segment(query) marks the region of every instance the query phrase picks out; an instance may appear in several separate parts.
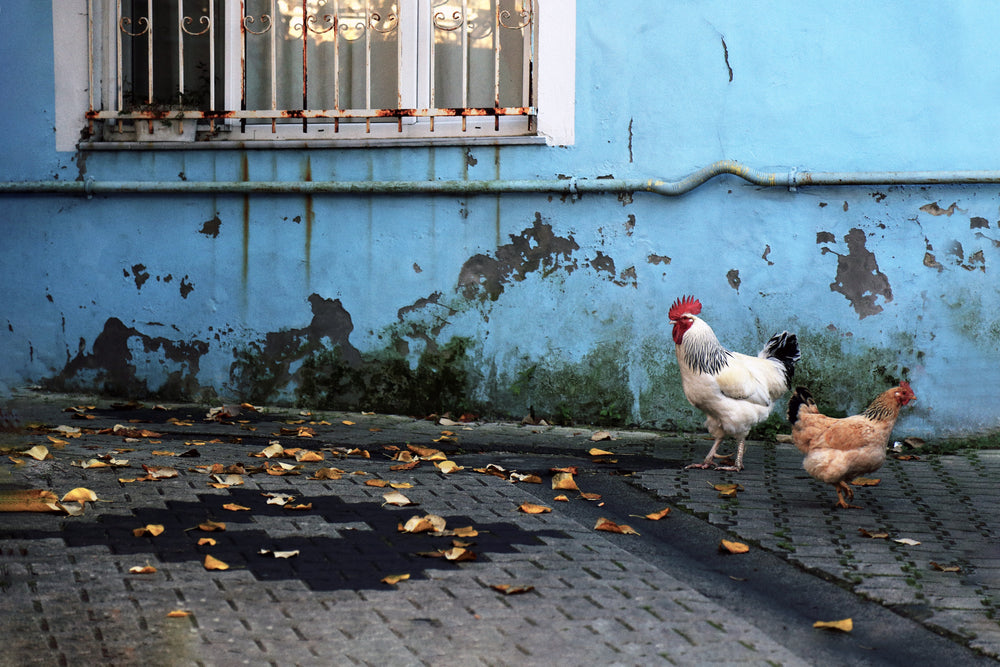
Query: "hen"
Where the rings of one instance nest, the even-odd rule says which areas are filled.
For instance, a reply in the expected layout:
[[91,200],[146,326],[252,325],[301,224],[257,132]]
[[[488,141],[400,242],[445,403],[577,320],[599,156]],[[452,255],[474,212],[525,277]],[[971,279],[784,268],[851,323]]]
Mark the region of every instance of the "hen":
[[756,357],[731,351],[723,347],[709,325],[697,315],[702,311],[701,303],[692,297],[683,297],[676,300],[669,310],[669,318],[673,326],[673,337],[684,393],[689,402],[707,415],[705,425],[715,441],[704,461],[686,467],[706,469],[713,466],[720,443],[728,436],[737,439],[737,451],[734,465],[716,467],[721,470],[742,471],[745,440],[751,428],[768,417],[776,400],[788,390],[796,362],[800,357],[796,336],[785,331],[772,337]]
[[820,413],[810,392],[802,387],[796,388],[789,401],[788,417],[792,425],[792,439],[796,447],[806,455],[802,465],[813,478],[834,486],[838,496],[837,508],[858,508],[844,500],[852,500],[854,493],[847,482],[858,476],[875,471],[885,462],[887,444],[901,408],[916,398],[908,383],[903,381],[899,385],[880,394],[862,414],[841,418],[833,418]]

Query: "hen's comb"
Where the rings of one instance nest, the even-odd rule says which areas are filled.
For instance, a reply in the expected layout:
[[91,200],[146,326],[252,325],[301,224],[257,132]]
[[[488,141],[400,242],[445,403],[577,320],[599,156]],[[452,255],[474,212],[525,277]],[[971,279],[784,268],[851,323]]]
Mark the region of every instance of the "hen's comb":
[[675,320],[685,314],[697,315],[701,312],[702,306],[700,302],[692,296],[685,296],[677,299],[668,311],[668,316],[670,320]]
[[909,383],[906,381],[901,381],[900,383],[900,387],[911,394],[913,393]]

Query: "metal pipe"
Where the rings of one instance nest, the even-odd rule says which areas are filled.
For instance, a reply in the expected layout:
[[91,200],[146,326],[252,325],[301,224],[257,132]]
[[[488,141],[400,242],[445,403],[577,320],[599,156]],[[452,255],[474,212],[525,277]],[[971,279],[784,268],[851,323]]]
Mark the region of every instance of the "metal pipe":
[[402,195],[406,194],[461,195],[520,193],[542,193],[572,195],[596,193],[648,192],[664,196],[680,196],[721,175],[733,175],[759,187],[778,187],[886,185],[978,184],[1000,184],[1000,171],[990,170],[933,171],[825,172],[796,171],[766,172],[751,168],[731,160],[717,161],[674,182],[657,179],[586,179],[486,180],[384,181],[102,181],[90,179],[79,181],[29,181],[0,183],[0,194],[30,194],[35,193],[91,195],[100,194],[180,194],[187,193],[280,195],[287,194]]

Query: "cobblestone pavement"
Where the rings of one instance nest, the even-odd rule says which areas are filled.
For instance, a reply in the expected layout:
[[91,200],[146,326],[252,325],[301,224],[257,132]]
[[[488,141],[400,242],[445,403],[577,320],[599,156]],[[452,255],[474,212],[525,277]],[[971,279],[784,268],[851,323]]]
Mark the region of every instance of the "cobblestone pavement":
[[[50,513],[0,512],[0,628],[5,638],[0,664],[21,665],[318,665],[323,664],[544,665],[565,663],[615,665],[735,663],[796,665],[812,663],[776,636],[623,545],[643,538],[598,532],[560,509],[586,500],[555,501],[548,473],[542,484],[516,483],[467,468],[447,474],[427,460],[408,470],[393,458],[409,444],[440,449],[460,465],[505,453],[559,456],[591,466],[590,446],[612,449],[621,462],[605,469],[648,491],[649,504],[689,511],[750,544],[838,582],[991,657],[999,654],[997,494],[1000,452],[988,451],[886,464],[878,487],[857,490],[862,510],[831,512],[833,493],[805,476],[790,445],[751,445],[743,474],[681,470],[681,463],[702,455],[702,440],[626,431],[611,441],[591,443],[589,430],[497,424],[445,425],[405,418],[368,415],[247,412],[223,422],[205,419],[207,408],[133,409],[77,397],[35,395],[10,401],[22,428],[0,434],[0,489],[93,490],[99,499],[78,516]],[[410,534],[399,530],[411,517],[438,514],[451,530],[471,525],[476,535]],[[322,455],[321,461],[253,457],[274,442]],[[128,461],[128,467],[85,468],[75,465],[107,455]],[[711,485],[731,479],[743,489],[725,500]],[[441,556],[457,546],[475,553],[475,560],[453,562]],[[32,445],[45,445],[53,458],[39,461],[20,453]],[[525,502],[553,507],[550,513],[528,514],[517,510]],[[400,507],[385,502],[394,490],[416,504]],[[162,472],[142,466],[174,468],[177,476],[143,481]],[[339,468],[338,479],[312,479],[323,468]],[[161,535],[135,535],[135,528],[163,525]],[[225,570],[206,569],[207,555],[230,566]],[[529,587],[524,593],[504,595],[496,586]],[[861,529],[889,534],[887,538],[862,537]],[[134,575],[129,569],[148,565],[156,572]],[[225,530],[205,531],[211,521],[225,523]],[[63,408],[97,404],[74,415]],[[410,577],[391,585],[382,579],[405,574]],[[937,572],[932,561],[961,571]],[[298,469],[278,475],[280,464]]]

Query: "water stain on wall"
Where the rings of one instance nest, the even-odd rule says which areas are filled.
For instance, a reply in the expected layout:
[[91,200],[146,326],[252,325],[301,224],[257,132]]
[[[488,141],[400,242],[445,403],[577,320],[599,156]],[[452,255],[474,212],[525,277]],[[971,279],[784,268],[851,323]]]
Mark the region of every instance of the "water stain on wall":
[[[95,339],[89,352],[85,350],[85,341],[81,338],[78,352],[57,375],[42,381],[42,385],[46,390],[61,391],[98,391],[115,396],[136,397],[154,396],[171,399],[190,399],[199,393],[197,375],[201,358],[208,352],[208,344],[202,341],[174,341],[166,338],[149,336],[132,327],[127,327],[119,318],[108,318],[102,331]],[[131,344],[134,338],[141,345],[143,351],[152,357],[159,356],[173,367],[164,383],[153,391],[148,386],[148,380],[138,376]]]

